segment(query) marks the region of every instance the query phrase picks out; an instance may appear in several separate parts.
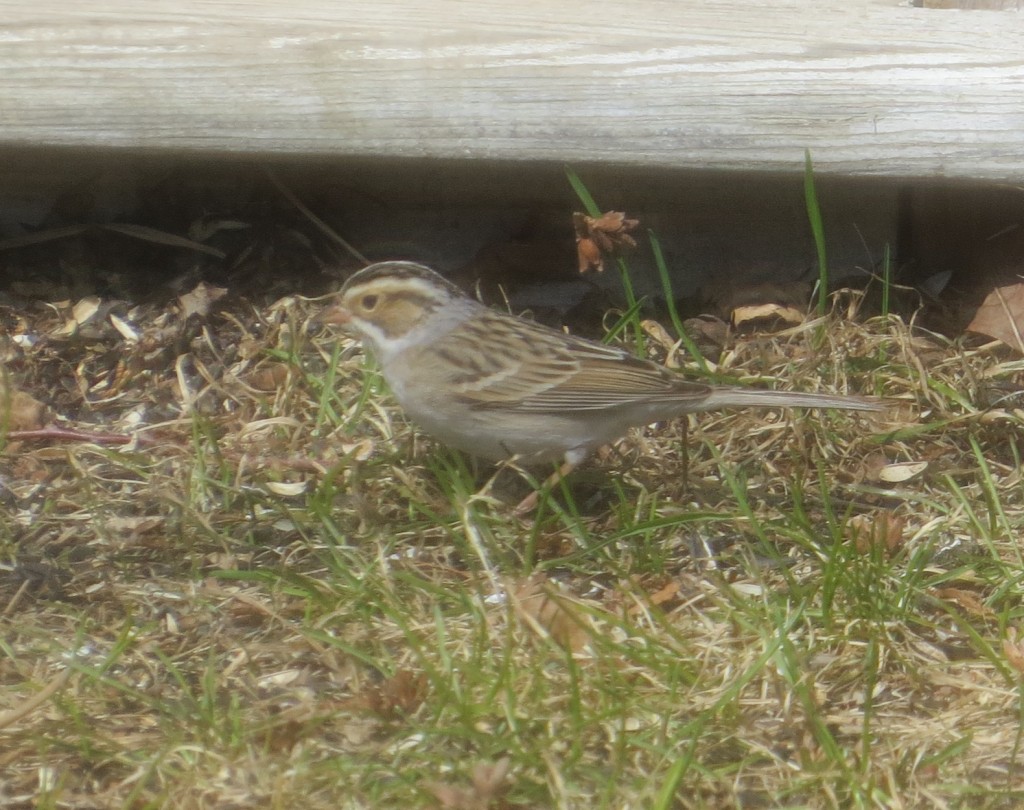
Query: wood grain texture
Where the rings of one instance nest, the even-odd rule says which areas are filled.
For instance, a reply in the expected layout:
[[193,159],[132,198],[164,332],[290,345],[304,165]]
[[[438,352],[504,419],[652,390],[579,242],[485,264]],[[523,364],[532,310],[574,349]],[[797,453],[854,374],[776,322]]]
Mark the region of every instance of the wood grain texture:
[[801,171],[804,147],[811,148],[817,171],[859,175],[963,177],[1019,181],[1024,173],[1024,15],[1015,12],[921,9],[886,0],[812,2],[808,0],[637,0],[619,5],[563,0],[435,0],[428,2],[309,0],[292,5],[275,0],[175,0],[1,3],[4,21],[0,33],[0,145],[53,145],[241,153],[617,162],[675,167]]

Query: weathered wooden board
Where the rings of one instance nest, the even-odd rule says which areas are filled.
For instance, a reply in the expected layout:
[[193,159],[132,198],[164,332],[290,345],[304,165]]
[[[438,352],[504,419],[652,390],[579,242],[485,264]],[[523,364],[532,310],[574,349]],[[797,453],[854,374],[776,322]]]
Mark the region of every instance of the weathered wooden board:
[[535,0],[373,0],[233,0],[38,0],[32,3],[0,1],[0,146],[74,146],[258,154],[596,161],[671,167],[800,171],[805,146],[813,152],[817,171],[856,175],[1024,180],[1024,15],[1015,11],[969,11],[917,8],[892,0],[637,0],[626,3]]

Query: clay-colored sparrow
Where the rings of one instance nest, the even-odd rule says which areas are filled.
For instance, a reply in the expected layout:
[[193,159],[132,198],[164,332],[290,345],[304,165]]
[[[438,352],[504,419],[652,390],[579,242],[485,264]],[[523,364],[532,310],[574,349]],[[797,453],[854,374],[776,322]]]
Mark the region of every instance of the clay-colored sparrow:
[[488,308],[471,298],[434,271],[416,263],[395,261],[374,264],[352,275],[340,291],[340,301],[326,311],[320,319],[355,333],[375,356],[392,393],[413,422],[444,443],[485,459],[497,460],[514,456],[526,465],[565,459],[564,474],[594,450],[621,437],[630,428],[699,411],[736,406],[789,406],[874,411],[885,407],[880,401],[850,396],[786,392],[690,382],[654,362],[640,359],[619,348],[582,339]]

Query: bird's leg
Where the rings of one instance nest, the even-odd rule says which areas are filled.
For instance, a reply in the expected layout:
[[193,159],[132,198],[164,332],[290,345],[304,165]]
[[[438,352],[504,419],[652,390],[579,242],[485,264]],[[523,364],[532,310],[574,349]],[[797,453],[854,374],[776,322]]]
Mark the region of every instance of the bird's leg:
[[[510,459],[499,463],[495,468],[493,472],[481,487],[480,486],[474,496],[475,499],[490,498],[490,494],[498,477],[513,461]],[[471,457],[474,468],[474,472],[478,474],[478,459],[475,457]]]
[[513,514],[519,518],[533,511],[537,506],[541,493],[547,493],[579,464],[579,460],[567,458],[556,471],[549,476],[540,487],[528,495],[515,507]]

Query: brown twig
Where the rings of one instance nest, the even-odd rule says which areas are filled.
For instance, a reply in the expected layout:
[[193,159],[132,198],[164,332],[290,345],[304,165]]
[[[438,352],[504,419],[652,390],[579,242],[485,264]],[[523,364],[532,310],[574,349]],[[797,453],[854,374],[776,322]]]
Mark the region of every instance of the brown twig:
[[43,688],[26,700],[19,706],[6,712],[0,713],[0,730],[24,718],[64,687],[72,674],[72,668],[65,668]]
[[9,441],[84,441],[104,445],[126,445],[137,439],[141,444],[150,444],[153,440],[140,436],[127,436],[122,434],[104,433],[95,433],[73,429],[50,426],[32,430],[18,430],[10,431],[5,435]]
[[344,239],[332,228],[309,209],[277,176],[270,168],[263,167],[264,173],[279,192],[290,202],[326,236],[337,243],[351,255],[365,265],[371,263],[358,250]]

